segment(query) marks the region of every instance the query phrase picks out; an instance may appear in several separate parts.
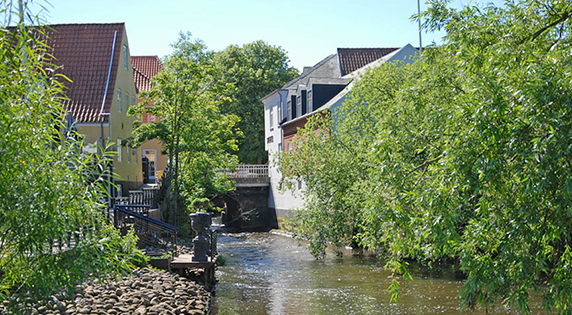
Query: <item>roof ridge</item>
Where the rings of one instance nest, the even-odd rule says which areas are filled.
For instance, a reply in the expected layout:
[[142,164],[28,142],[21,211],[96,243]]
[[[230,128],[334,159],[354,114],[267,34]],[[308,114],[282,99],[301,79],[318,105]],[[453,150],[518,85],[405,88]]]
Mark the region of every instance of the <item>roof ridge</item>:
[[289,86],[295,82],[299,81],[305,78],[310,74],[315,71],[318,67],[324,64],[329,61],[329,60],[335,56],[337,56],[337,54],[331,54],[320,61],[313,66],[308,71],[304,72],[299,76],[291,80],[284,85],[283,84],[283,88],[285,88]]
[[347,49],[351,50],[366,49],[398,49],[402,47],[339,47],[336,49]]
[[110,22],[92,23],[88,23],[72,22],[70,23],[66,23],[42,24],[38,26],[58,26],[71,25],[75,26],[80,25],[125,25],[125,22]]

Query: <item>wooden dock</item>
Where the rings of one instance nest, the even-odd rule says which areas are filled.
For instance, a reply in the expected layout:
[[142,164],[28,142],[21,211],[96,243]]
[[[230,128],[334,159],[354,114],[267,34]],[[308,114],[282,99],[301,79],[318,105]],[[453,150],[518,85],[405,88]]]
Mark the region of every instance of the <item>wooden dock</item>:
[[170,264],[170,269],[180,275],[185,276],[187,272],[192,270],[201,269],[203,270],[202,275],[200,280],[204,281],[205,284],[214,284],[215,280],[215,275],[216,257],[208,257],[207,261],[201,262],[192,261],[192,255],[186,254],[181,254],[180,256],[174,257]]

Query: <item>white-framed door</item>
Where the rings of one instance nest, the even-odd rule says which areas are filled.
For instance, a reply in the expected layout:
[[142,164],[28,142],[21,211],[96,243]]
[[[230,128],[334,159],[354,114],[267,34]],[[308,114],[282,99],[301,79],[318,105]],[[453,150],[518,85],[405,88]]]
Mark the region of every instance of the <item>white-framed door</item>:
[[143,157],[146,157],[148,160],[148,171],[149,183],[156,183],[156,178],[157,150],[155,149],[146,149],[144,150],[143,151]]

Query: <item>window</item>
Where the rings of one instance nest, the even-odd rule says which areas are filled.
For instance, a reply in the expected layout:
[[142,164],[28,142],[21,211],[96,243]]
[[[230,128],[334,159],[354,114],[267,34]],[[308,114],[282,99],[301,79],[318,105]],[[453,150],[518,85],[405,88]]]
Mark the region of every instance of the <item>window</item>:
[[287,103],[287,120],[291,120],[293,118],[292,115],[292,103],[293,102],[289,101]]
[[132,153],[134,156],[135,164],[138,164],[138,162],[137,149],[132,149]]
[[127,152],[127,163],[131,163],[131,148],[129,144],[127,147],[126,154]]
[[131,101],[131,106],[137,105],[136,104],[136,97],[137,96],[133,95]]
[[299,115],[302,115],[306,113],[305,108],[302,107],[301,97],[299,94],[297,97],[296,104],[297,112],[301,114]]
[[118,103],[118,112],[122,113],[122,94],[120,89],[118,89],[117,99]]
[[291,114],[292,119],[297,117],[297,116],[301,115],[301,113],[300,111],[296,111],[296,97],[297,96],[293,95],[291,97],[292,109],[291,107],[292,112],[292,116]]
[[128,53],[127,46],[125,45],[123,45],[124,62],[124,68],[127,69],[128,69]]
[[271,129],[272,129],[274,125],[273,122],[274,122],[273,111],[271,107],[270,110],[270,116],[269,114],[270,118],[269,116],[270,120],[270,124],[269,125]]
[[307,108],[306,111],[308,113],[312,112],[313,109],[312,108],[310,105],[311,104],[307,102],[307,92],[306,90],[302,90],[301,95],[301,101],[302,107],[306,107]]
[[125,93],[125,110],[126,114],[128,113],[129,105],[130,97],[129,99],[129,94],[127,93]]
[[267,138],[267,143],[269,144],[273,143],[273,136],[271,136]]
[[122,162],[122,150],[123,152],[122,144],[122,140],[118,138],[117,141],[117,156],[118,162]]
[[312,102],[312,92],[313,91],[309,90],[307,92],[307,99],[308,107],[313,109]]

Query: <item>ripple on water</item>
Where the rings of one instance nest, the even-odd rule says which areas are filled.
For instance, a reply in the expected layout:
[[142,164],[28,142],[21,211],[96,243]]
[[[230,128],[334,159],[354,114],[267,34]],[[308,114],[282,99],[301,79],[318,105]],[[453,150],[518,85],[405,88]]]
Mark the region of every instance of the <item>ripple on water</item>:
[[[391,274],[383,269],[383,264],[376,259],[327,256],[323,261],[316,261],[298,241],[286,237],[264,233],[242,233],[219,236],[219,251],[227,260],[225,265],[220,267],[217,272],[218,283],[213,314],[247,314],[251,315],[268,314],[314,314],[318,315],[353,314],[486,314],[486,310],[478,309],[473,312],[459,312],[459,299],[457,295],[462,284],[452,272],[444,271],[433,274],[419,270],[412,270],[414,281],[402,281],[401,295],[398,303],[389,303],[390,295],[387,289],[391,280]],[[498,310],[492,314],[516,314],[516,311]]]

